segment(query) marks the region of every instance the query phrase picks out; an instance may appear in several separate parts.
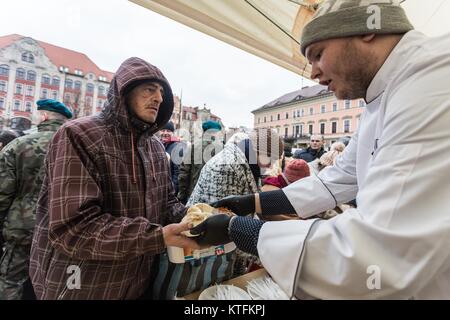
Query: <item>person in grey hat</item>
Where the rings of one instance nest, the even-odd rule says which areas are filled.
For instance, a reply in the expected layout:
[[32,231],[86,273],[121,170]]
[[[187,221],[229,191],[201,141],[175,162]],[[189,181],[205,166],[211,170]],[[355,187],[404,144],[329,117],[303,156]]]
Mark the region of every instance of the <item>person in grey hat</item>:
[[[304,28],[301,41],[301,51],[312,65],[311,77],[328,86],[339,99],[364,98],[367,103],[358,130],[334,165],[323,169],[319,174],[304,178],[280,190],[225,198],[212,204],[218,207],[227,207],[239,216],[230,218],[224,215],[213,215],[190,232],[201,235],[197,239],[201,243],[226,243],[232,239],[241,250],[258,255],[265,269],[288,295],[295,298],[348,299],[450,299],[450,261],[448,253],[450,242],[449,198],[450,184],[446,173],[450,171],[450,131],[448,127],[450,120],[450,33],[433,39],[414,30],[398,1],[324,0],[313,18]],[[329,220],[309,219],[316,214],[356,198],[358,205]],[[304,220],[277,222],[263,222],[244,216],[255,211],[263,216],[284,213],[296,214]]]

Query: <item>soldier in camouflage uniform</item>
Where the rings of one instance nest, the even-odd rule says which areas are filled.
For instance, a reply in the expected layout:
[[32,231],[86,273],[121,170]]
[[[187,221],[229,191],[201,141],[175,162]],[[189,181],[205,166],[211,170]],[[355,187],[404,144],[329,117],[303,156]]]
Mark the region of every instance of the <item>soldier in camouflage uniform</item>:
[[32,237],[35,223],[35,208],[43,177],[41,170],[49,142],[60,126],[68,119],[72,117],[70,110],[63,104],[53,99],[46,99],[37,101],[39,117],[38,131],[29,135],[17,138],[0,151],[0,230],[4,239],[4,251],[0,261],[0,300],[25,299],[33,299],[34,295],[28,273],[29,260]]

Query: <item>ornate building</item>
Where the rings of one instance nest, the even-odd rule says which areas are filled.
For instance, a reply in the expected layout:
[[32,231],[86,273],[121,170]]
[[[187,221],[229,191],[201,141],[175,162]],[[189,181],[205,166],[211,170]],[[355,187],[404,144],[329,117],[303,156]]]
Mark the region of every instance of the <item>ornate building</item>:
[[30,129],[32,116],[36,108],[35,102],[42,98],[52,98],[62,101],[72,109],[75,117],[87,116],[100,111],[103,107],[113,73],[102,70],[91,60],[85,54],[19,35],[15,34],[0,37],[0,129],[7,127],[18,130]]
[[313,134],[320,134],[324,136],[327,146],[342,136],[351,136],[356,129],[359,123],[359,119],[365,105],[364,100],[337,100],[333,93],[324,86],[317,85],[310,87],[305,87],[300,90],[295,91],[282,96],[267,104],[253,111],[255,128],[271,128],[275,130],[287,140],[293,141],[295,146],[305,146],[309,141],[309,137]]

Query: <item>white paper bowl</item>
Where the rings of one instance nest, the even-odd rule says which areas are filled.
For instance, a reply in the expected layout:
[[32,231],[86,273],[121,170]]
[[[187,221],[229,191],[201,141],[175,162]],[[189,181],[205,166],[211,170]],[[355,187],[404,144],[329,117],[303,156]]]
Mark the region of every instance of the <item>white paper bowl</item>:
[[[231,285],[214,285],[202,291],[197,300],[252,300],[249,294],[244,290],[238,287]],[[218,294],[218,290],[222,290],[223,295]],[[222,299],[220,299],[219,296],[225,297]]]

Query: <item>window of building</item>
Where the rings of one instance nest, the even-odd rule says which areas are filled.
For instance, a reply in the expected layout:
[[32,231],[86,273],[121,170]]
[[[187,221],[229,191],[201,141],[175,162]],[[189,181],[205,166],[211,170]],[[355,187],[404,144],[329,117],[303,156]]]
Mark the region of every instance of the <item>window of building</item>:
[[345,100],[345,109],[350,109],[350,100]]
[[25,105],[25,111],[27,112],[31,112],[32,106],[31,102],[29,101],[27,101]]
[[29,52],[26,52],[22,54],[22,61],[32,63],[34,63],[34,56],[33,54]]
[[264,117],[264,123],[266,123],[266,117]]
[[289,136],[288,135],[288,127],[286,127],[285,130],[285,137]]
[[15,90],[15,94],[22,95],[22,92],[23,88],[22,84],[16,84]]
[[325,105],[321,105],[321,113],[325,113],[326,111],[326,106]]
[[299,137],[300,130],[300,126],[296,125],[298,126],[295,126],[295,137]]
[[73,87],[73,81],[70,79],[66,79],[65,82],[65,88],[70,89],[74,88]]
[[313,124],[309,124],[308,128],[309,126],[308,130],[309,128],[308,132],[311,136],[313,133]]
[[16,70],[16,78],[19,79],[25,79],[25,77],[26,73],[24,69],[20,68]]
[[82,85],[80,81],[75,81],[74,84],[74,89],[79,91],[80,89],[81,91],[81,87]]
[[289,113],[286,113],[286,119],[290,118],[289,117]]
[[344,133],[349,133],[350,131],[350,121],[351,120],[347,119],[345,120],[344,121]]
[[303,125],[300,125],[299,135],[302,136],[303,134]]
[[33,96],[34,91],[34,87],[29,85],[28,87],[27,85],[26,95],[29,96]]
[[50,85],[51,79],[51,78],[48,74],[44,74],[43,76],[42,74],[42,84],[49,85]]
[[48,97],[48,90],[45,88],[43,88],[41,92],[41,99],[47,99]]
[[59,99],[58,98],[58,92],[56,91],[52,91],[52,98],[55,100]]
[[301,117],[304,117],[305,112],[304,109],[301,109]]
[[6,92],[7,90],[7,83],[4,81],[0,81],[0,92]]
[[64,97],[64,102],[65,104],[69,104],[71,100],[71,95],[69,94],[65,94]]
[[94,85],[89,83],[86,87],[87,93],[93,93],[94,91]]
[[90,97],[86,97],[86,105],[88,106],[92,106],[92,98]]
[[325,123],[320,123],[320,134],[323,135],[325,134]]
[[296,118],[296,111],[294,110],[292,114],[293,114],[293,118]]
[[56,76],[52,78],[52,86],[54,86],[59,87],[60,83],[60,81],[59,77],[56,77]]
[[331,123],[331,133],[333,134],[337,133],[337,122],[335,121]]
[[359,100],[359,107],[365,107],[365,101],[363,100]]
[[21,106],[21,102],[19,100],[15,100],[14,103],[13,110],[15,111],[19,111]]
[[336,112],[337,110],[337,104],[338,103],[334,102],[332,108],[333,112]]
[[104,96],[105,94],[105,88],[103,86],[99,86],[98,89],[98,95],[100,96]]
[[33,81],[33,83],[36,79],[36,73],[34,71],[30,70],[27,73],[27,80],[29,81]]
[[4,109],[5,101],[3,97],[0,97],[0,109]]
[[271,114],[270,119],[271,123],[273,120],[273,116]]
[[0,65],[0,76],[9,76],[9,66],[7,65]]
[[297,110],[297,117],[300,117],[300,110]]
[[314,114],[314,110],[315,109],[311,108],[309,110],[310,115],[313,115]]
[[280,114],[277,115],[277,120],[280,120]]

